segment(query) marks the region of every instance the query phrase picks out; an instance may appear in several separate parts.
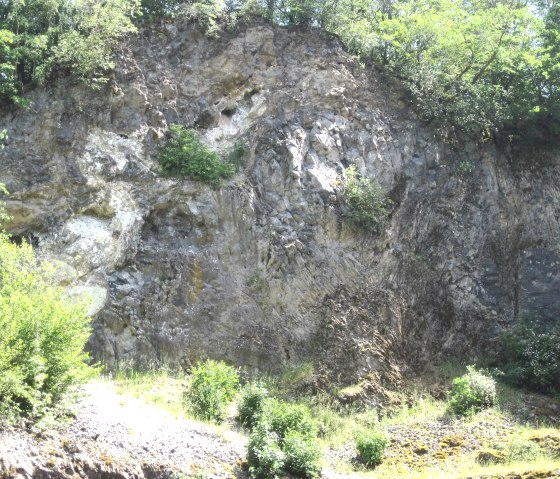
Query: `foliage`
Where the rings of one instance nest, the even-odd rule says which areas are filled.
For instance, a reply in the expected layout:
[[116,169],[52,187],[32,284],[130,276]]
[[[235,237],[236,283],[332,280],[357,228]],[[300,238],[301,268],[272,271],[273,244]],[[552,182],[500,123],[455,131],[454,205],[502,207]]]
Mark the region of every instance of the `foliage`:
[[468,366],[466,374],[458,378],[454,379],[451,390],[448,394],[448,406],[451,412],[461,416],[476,412],[494,405],[496,401],[496,384],[494,379],[485,372],[481,370],[477,370],[472,366]]
[[502,348],[500,356],[504,379],[513,385],[526,387],[540,392],[551,393],[560,392],[560,331],[556,328],[546,328],[530,317],[522,317],[519,322],[502,336],[501,341]]
[[250,429],[253,429],[264,408],[265,402],[269,395],[268,389],[266,387],[263,382],[254,382],[246,385],[242,391],[238,406],[238,415],[237,419],[240,424]]
[[184,0],[141,0],[140,6],[142,14],[142,19],[145,21],[150,21],[164,18],[173,17]]
[[277,477],[282,474],[288,473],[300,477],[317,477],[320,473],[320,449],[316,441],[316,426],[308,410],[305,406],[288,403],[273,398],[269,398],[264,401],[261,414],[257,416],[257,422],[254,428],[249,441],[247,459],[253,476],[266,479]]
[[388,209],[389,201],[383,188],[376,180],[364,177],[359,174],[355,166],[350,166],[346,171],[346,180],[343,185],[342,194],[343,207],[341,212],[343,217],[347,219],[353,226],[361,230],[370,232],[379,233],[381,229],[382,225],[388,214]]
[[305,477],[310,478],[319,477],[321,472],[320,460],[321,458],[321,451],[319,445],[313,437],[296,432],[289,432],[286,436],[284,440],[282,449],[285,455],[284,470],[298,477]]
[[279,477],[283,471],[285,460],[285,455],[280,446],[279,438],[277,434],[269,429],[268,425],[262,423],[257,425],[251,434],[248,443],[247,462],[251,473],[251,477],[266,479],[271,479]]
[[238,169],[242,166],[242,160],[245,154],[247,149],[246,145],[242,142],[236,142],[233,149],[227,156],[226,162]]
[[88,379],[95,371],[87,366],[88,356],[84,351],[84,346],[90,334],[89,321],[85,305],[72,303],[52,281],[52,268],[47,264],[41,264],[36,260],[30,245],[24,242],[20,245],[13,244],[6,234],[0,234],[0,337],[0,414],[13,417],[21,414],[37,420],[55,406],[72,387]]
[[[77,20],[72,29],[61,34],[57,45],[52,48],[53,55],[51,61],[70,70],[74,76],[93,86],[108,81],[106,73],[114,68],[113,49],[119,39],[128,33],[135,31],[131,19],[138,10],[138,0],[106,0],[101,3],[97,0],[79,0],[72,3],[74,9],[88,13]],[[77,13],[73,14],[77,17]]]
[[21,94],[26,86],[42,83],[55,68],[67,68],[78,78],[94,86],[107,80],[106,73],[114,67],[112,50],[117,41],[126,34],[133,31],[132,17],[136,14],[138,7],[137,0],[29,0],[25,1],[4,2],[0,7],[0,97],[19,104],[24,103]]
[[259,418],[259,422],[268,424],[271,430],[277,434],[282,442],[289,432],[296,432],[306,436],[312,437],[316,435],[316,426],[306,406],[297,404],[290,403],[272,398],[268,398],[265,402],[261,417]]
[[214,422],[221,422],[225,417],[227,404],[233,399],[239,385],[239,377],[234,367],[230,366],[223,362],[211,360],[206,360],[193,368],[191,386],[187,394],[187,399],[193,413],[198,417],[202,419]]
[[236,166],[221,159],[219,155],[203,143],[195,130],[186,128],[181,125],[172,124],[169,128],[169,134],[167,142],[158,148],[157,158],[165,174],[177,176],[186,176],[194,180],[206,182],[217,185],[224,179],[231,177],[236,171]]
[[507,445],[505,452],[507,462],[530,462],[535,460],[544,455],[544,453],[539,445],[531,440],[520,437],[513,437]]
[[368,431],[359,435],[356,440],[356,445],[361,461],[368,466],[375,466],[381,463],[385,449],[388,443],[387,437],[381,433],[373,431]]

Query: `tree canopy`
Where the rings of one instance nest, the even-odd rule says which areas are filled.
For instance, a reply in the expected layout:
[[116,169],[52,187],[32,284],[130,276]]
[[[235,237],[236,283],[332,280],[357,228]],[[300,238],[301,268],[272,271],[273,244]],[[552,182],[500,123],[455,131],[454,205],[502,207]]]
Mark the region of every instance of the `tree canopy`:
[[405,86],[410,104],[445,139],[469,138],[479,140],[552,142],[560,132],[560,0],[45,0],[0,0],[0,96],[17,103],[27,85],[43,82],[55,68],[65,68],[78,78],[94,86],[107,80],[106,74],[114,67],[112,48],[121,37],[135,29],[133,21],[147,21],[172,16],[187,2],[200,15],[210,15],[215,35],[217,17],[239,18],[256,14],[280,26],[324,29],[338,35],[351,52],[375,64],[387,74],[398,78]]
[[132,18],[138,10],[138,0],[0,0],[0,96],[16,103],[23,103],[21,95],[25,88],[33,84],[41,84],[55,68],[68,69],[72,74],[94,86],[106,81],[105,74],[113,68],[113,46],[123,35],[134,30]]

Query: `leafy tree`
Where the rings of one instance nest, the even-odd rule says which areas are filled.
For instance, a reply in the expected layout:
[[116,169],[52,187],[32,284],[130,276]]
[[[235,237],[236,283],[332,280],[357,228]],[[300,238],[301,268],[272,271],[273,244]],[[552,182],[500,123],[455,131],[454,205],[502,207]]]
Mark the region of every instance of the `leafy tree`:
[[[52,61],[56,64],[68,67],[75,76],[93,85],[107,81],[106,72],[114,68],[113,54],[112,50],[118,40],[128,33],[135,31],[131,19],[138,11],[138,0],[106,0],[102,2],[98,0],[80,0],[73,3],[74,9],[72,16],[75,20],[73,28],[61,35],[58,44],[52,49],[53,55]],[[84,16],[83,12],[88,12]]]
[[26,86],[42,83],[55,67],[67,68],[80,79],[92,85],[106,82],[106,73],[113,68],[112,49],[117,41],[124,35],[135,30],[131,19],[138,11],[139,0],[17,0],[3,3],[0,9],[0,97],[16,103],[22,103],[21,94]]
[[[84,351],[84,346],[90,334],[89,320],[84,303],[76,303],[69,300],[61,289],[53,285],[51,265],[37,261],[30,245],[24,242],[20,245],[12,243],[8,235],[0,233],[0,336],[0,415],[9,418],[25,415],[34,419],[42,417],[73,387],[91,377],[95,370],[88,367],[88,356]],[[0,206],[0,219],[6,219],[4,209]],[[7,193],[0,184],[2,192]]]

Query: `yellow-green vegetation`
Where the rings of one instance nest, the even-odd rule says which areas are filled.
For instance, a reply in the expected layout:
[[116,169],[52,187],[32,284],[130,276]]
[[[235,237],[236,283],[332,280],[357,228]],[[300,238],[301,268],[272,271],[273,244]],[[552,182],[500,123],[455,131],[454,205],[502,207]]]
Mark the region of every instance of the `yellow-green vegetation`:
[[[511,478],[518,476],[527,478],[554,477],[553,471],[560,470],[560,432],[553,428],[538,428],[526,422],[526,417],[519,414],[519,403],[543,398],[524,395],[507,386],[497,383],[495,404],[461,418],[450,413],[445,395],[436,400],[428,391],[443,389],[449,391],[455,378],[464,376],[466,369],[461,366],[445,366],[435,373],[415,380],[395,394],[402,405],[388,408],[353,408],[340,403],[337,394],[302,395],[297,392],[313,373],[313,365],[307,363],[298,367],[293,367],[279,376],[246,384],[226,410],[230,426],[234,417],[245,429],[249,437],[248,465],[254,477],[268,478],[288,472],[297,477],[314,477],[320,470],[333,469],[339,473],[376,478],[460,478],[464,477]],[[167,371],[137,374],[130,371],[116,375],[116,382],[122,390],[144,398],[168,410],[175,409],[180,414],[182,392],[188,389],[189,375],[174,376]],[[558,400],[547,398],[551,402],[558,405]],[[440,381],[436,389],[433,381]]]
[[137,370],[131,367],[123,367],[114,373],[114,377],[110,380],[116,385],[117,392],[124,396],[131,396],[136,398],[140,398],[161,408],[176,417],[185,417],[184,396],[184,392],[188,386],[189,381],[186,375],[181,371],[173,371],[166,367],[158,368],[148,368],[144,370]]
[[190,386],[185,395],[187,405],[195,416],[201,419],[218,423],[222,422],[226,418],[228,404],[232,401],[239,386],[239,377],[234,367],[220,361],[215,361],[210,359],[200,363],[192,369],[191,376]]
[[[94,375],[96,371],[88,366],[88,356],[84,351],[84,346],[90,334],[89,319],[85,302],[72,302],[52,279],[54,271],[51,265],[39,262],[35,257],[31,246],[24,242],[19,245],[12,243],[8,234],[0,233],[0,419],[13,419],[19,416],[25,416],[34,420],[40,419],[59,405],[67,394],[76,386]],[[0,219],[6,217],[0,204]]]

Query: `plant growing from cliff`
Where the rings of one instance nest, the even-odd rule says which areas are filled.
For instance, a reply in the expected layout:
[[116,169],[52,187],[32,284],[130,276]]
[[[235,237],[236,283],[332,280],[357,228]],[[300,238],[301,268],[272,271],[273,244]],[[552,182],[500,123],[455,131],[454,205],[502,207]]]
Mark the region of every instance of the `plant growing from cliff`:
[[341,214],[352,226],[362,231],[374,233],[379,233],[385,220],[388,215],[388,209],[390,201],[387,197],[384,189],[376,180],[360,175],[355,166],[350,166],[346,171],[346,179],[343,184],[341,193],[342,203]]
[[227,405],[231,402],[239,386],[239,377],[234,367],[228,365],[222,361],[206,360],[193,368],[190,388],[186,395],[187,402],[195,416],[208,421],[219,423],[225,418]]
[[454,379],[451,390],[448,394],[448,408],[453,413],[462,416],[477,412],[483,409],[493,406],[496,402],[496,383],[494,379],[484,371],[480,370],[476,370],[473,366],[467,366],[467,374],[455,379]]
[[[215,185],[220,184],[223,180],[232,176],[237,170],[236,165],[224,160],[201,141],[198,133],[192,129],[186,129],[183,125],[171,124],[169,129],[167,142],[158,148],[157,158],[165,175],[174,176],[185,176],[195,180],[210,183]],[[237,161],[240,157],[239,148],[234,156]]]
[[22,414],[36,420],[43,416],[60,401],[71,388],[91,377],[96,371],[88,367],[88,355],[83,351],[90,334],[89,320],[84,303],[72,303],[60,288],[53,285],[51,266],[37,262],[30,244],[23,242],[20,246],[12,243],[8,235],[1,233],[0,239],[0,414],[11,419]]
[[522,316],[519,323],[503,334],[501,340],[501,349],[500,358],[505,380],[513,385],[525,387],[541,392],[548,393],[560,392],[560,329],[552,327],[547,327],[538,323],[535,319],[527,316]]

